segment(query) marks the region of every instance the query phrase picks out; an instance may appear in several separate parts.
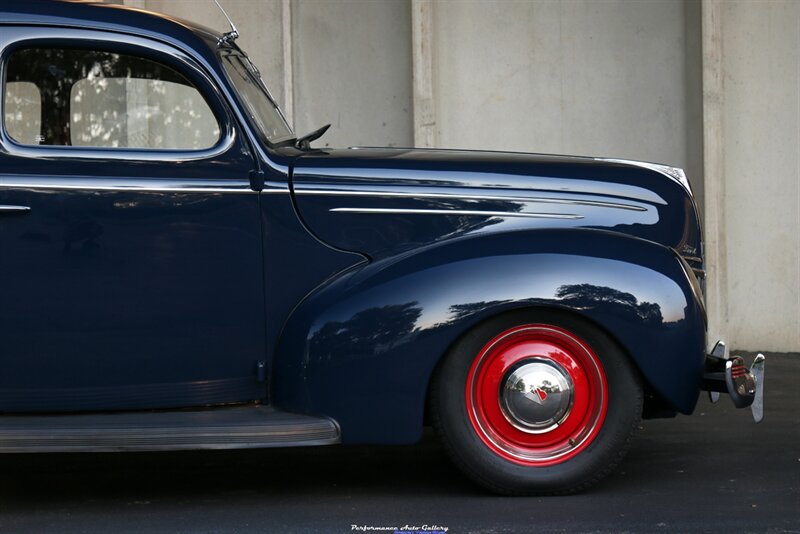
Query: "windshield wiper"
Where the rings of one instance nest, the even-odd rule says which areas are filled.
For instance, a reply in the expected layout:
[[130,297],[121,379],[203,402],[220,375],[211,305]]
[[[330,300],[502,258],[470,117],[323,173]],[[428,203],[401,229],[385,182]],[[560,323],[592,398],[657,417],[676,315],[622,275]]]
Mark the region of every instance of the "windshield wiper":
[[294,145],[297,148],[301,150],[310,150],[310,143],[322,137],[331,126],[331,124],[328,124],[303,136],[295,140]]

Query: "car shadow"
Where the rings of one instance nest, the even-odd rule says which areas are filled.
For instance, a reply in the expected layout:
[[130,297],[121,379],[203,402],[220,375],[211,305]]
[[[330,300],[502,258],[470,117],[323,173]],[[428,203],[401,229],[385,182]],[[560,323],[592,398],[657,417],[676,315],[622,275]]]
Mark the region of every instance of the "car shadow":
[[4,531],[164,531],[177,532],[264,531],[264,525],[281,526],[285,532],[350,531],[351,524],[424,521],[447,525],[452,531],[529,531],[534,521],[537,531],[660,530],[665,525],[677,530],[708,529],[789,529],[800,523],[800,454],[796,448],[800,421],[800,397],[795,386],[800,376],[800,357],[768,358],[765,422],[755,426],[746,410],[735,410],[725,397],[715,406],[702,397],[693,416],[643,422],[625,459],[611,475],[591,490],[574,496],[515,498],[494,496],[474,484],[453,466],[433,433],[427,429],[420,444],[409,446],[338,446],[261,450],[80,454],[28,454],[0,455],[0,529]]

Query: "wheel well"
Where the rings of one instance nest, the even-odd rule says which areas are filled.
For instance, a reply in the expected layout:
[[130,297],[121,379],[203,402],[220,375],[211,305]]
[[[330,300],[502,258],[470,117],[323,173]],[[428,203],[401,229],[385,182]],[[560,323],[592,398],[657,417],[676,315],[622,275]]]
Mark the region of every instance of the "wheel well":
[[593,320],[573,310],[548,306],[523,306],[491,315],[471,326],[459,335],[447,348],[441,355],[429,378],[426,393],[423,423],[426,427],[430,425],[430,405],[431,391],[434,380],[448,354],[460,339],[486,322],[503,316],[535,311],[564,316],[587,324],[601,332],[616,344],[626,357],[628,362],[638,375],[644,391],[643,419],[674,417],[677,412],[668,405],[653,389],[640,371],[638,365],[629,352],[614,334]]

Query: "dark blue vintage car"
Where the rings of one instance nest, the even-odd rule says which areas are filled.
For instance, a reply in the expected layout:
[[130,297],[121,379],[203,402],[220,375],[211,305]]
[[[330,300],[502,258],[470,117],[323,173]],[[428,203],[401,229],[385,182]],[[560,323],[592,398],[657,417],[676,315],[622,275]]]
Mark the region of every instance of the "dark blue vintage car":
[[210,449],[364,443],[414,444],[431,423],[455,462],[480,484],[507,495],[580,491],[612,470],[625,453],[639,419],[692,413],[701,390],[728,393],[738,407],[752,406],[757,421],[762,416],[763,356],[749,370],[720,343],[707,351],[702,237],[696,206],[685,173],[673,167],[620,160],[491,152],[373,148],[318,150],[309,145],[323,130],[296,139],[232,31],[224,34],[160,15],[105,4],[0,0],[0,77],[2,81],[0,155],[0,452]]

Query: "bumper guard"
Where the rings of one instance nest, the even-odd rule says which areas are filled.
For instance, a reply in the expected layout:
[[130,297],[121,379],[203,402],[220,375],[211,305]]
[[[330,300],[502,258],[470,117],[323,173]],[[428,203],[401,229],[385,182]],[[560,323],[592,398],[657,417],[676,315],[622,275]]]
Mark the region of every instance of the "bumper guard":
[[711,352],[706,356],[703,380],[703,389],[708,391],[711,402],[716,403],[719,399],[721,393],[727,393],[731,398],[736,408],[743,408],[750,407],[755,423],[763,421],[763,406],[765,357],[761,354],[757,355],[749,369],[745,366],[743,358],[739,356],[730,357],[727,352],[727,347],[723,341],[718,341]]

